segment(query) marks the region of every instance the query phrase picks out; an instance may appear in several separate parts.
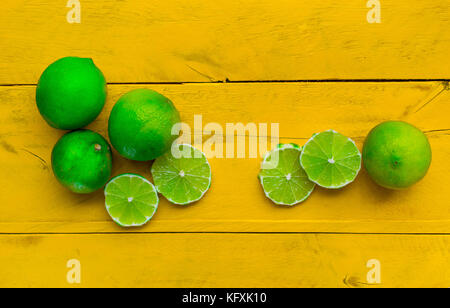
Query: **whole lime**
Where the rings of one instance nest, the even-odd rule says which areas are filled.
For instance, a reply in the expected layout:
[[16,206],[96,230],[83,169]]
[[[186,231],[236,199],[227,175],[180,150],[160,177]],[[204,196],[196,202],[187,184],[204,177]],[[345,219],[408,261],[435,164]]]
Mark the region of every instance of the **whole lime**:
[[365,141],[363,152],[363,159],[364,165],[372,179],[378,184],[384,187],[392,189],[401,189],[408,188],[422,179],[426,174],[430,166],[432,157],[431,147],[427,138],[422,131],[410,124],[399,121],[389,121],[376,126],[369,134]]
[[112,169],[112,155],[110,146],[104,138],[99,134],[89,130],[79,130],[65,134],[56,144],[52,152],[52,166],[54,174],[61,184],[65,186],[74,192],[84,194],[93,192],[103,187],[110,178]]
[[107,94],[106,82],[102,73],[95,65],[92,59],[72,57],[67,57],[56,61],[47,68],[43,73],[38,83],[36,93],[36,100],[39,111],[43,117],[48,123],[52,127],[65,130],[72,130],[81,128],[87,125],[97,118],[104,106]]
[[109,120],[109,136],[112,146],[123,156],[128,159],[139,161],[147,161],[155,159],[169,150],[173,142],[178,137],[172,134],[172,127],[181,121],[179,113],[171,101],[164,96],[152,90],[144,89],[138,89],[130,92],[122,96],[112,109]]

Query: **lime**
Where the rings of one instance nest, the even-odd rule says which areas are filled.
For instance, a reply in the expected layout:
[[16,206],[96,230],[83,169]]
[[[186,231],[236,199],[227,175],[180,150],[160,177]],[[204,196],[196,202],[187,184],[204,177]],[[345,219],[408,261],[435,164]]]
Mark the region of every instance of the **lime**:
[[36,92],[36,100],[39,111],[44,118],[52,127],[65,130],[72,130],[81,128],[87,125],[97,118],[104,106],[107,94],[107,88],[105,79],[102,73],[95,65],[91,59],[71,57],[67,57],[59,60],[50,65],[44,72],[40,78]]
[[384,187],[394,189],[399,189],[408,188],[422,179],[426,174],[431,164],[432,156],[431,148],[428,140],[424,133],[414,126],[404,122],[396,121],[389,121],[376,126],[369,134],[365,141],[363,152],[363,157],[364,165],[368,173],[375,182]]
[[339,189],[353,182],[357,176],[361,168],[361,155],[353,140],[333,130],[329,130],[314,135],[304,146],[300,159],[300,163],[305,170],[310,180],[323,187],[333,189]]
[[211,168],[205,154],[188,144],[173,145],[172,150],[155,160],[151,169],[152,176],[157,189],[160,193],[172,203],[184,205],[192,203],[201,199],[211,186]]
[[139,89],[130,92],[121,97],[115,105],[111,113],[109,120],[109,137],[114,148],[124,157],[132,160],[141,161],[147,161],[152,160],[160,156],[169,150],[173,142],[178,136],[172,135],[172,127],[181,121],[178,111],[170,100],[164,96],[154,91],[146,89]]
[[105,187],[105,202],[107,211],[113,220],[119,225],[123,227],[138,227],[147,223],[153,216],[157,210],[159,201],[157,192],[153,184],[141,176],[133,174],[122,174],[112,179]]
[[89,130],[78,130],[64,135],[56,144],[52,152],[52,167],[55,175],[59,182],[74,192],[83,194],[93,192],[103,187],[111,176],[112,164],[112,159],[111,148],[105,139],[100,135]]
[[315,188],[315,184],[309,180],[305,172],[299,162],[299,158],[302,151],[302,148],[295,144],[280,144],[276,149],[266,154],[262,163],[260,174],[258,176],[266,196],[276,204],[292,206],[305,201],[311,194]]

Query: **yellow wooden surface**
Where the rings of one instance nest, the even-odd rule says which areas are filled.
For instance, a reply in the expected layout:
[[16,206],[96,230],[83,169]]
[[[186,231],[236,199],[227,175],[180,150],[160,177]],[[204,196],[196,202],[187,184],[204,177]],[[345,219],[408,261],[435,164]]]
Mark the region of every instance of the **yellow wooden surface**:
[[145,0],[110,1],[104,0],[81,0],[81,24],[69,24],[66,20],[68,9],[65,0],[38,0],[28,1],[4,0],[0,7],[0,84],[35,83],[47,64],[62,56],[77,55],[94,57],[110,82],[156,82],[229,80],[293,80],[342,78],[347,79],[390,78],[450,78],[450,66],[446,65],[450,48],[450,21],[449,0],[381,0],[381,24],[369,24],[366,17],[369,11],[366,0],[334,1],[269,0],[223,1],[183,0],[151,1]]
[[[437,79],[449,79],[450,21],[449,0],[424,1],[382,0],[382,24],[368,24],[366,1],[302,1],[290,0],[226,1],[175,0],[161,1],[131,0],[122,1],[82,0],[82,24],[68,24],[66,1],[39,0],[31,1],[2,1],[0,12],[0,280],[0,286],[66,286],[66,264],[69,259],[80,259],[82,267],[82,286],[229,287],[366,287],[367,261],[374,258],[381,262],[382,283],[376,287],[426,286],[449,287],[450,183],[450,97],[445,84]],[[192,206],[182,207],[172,205],[162,198],[158,212],[149,224],[140,229],[124,230],[115,225],[106,214],[102,192],[89,195],[75,195],[62,188],[52,176],[50,161],[52,147],[63,133],[49,127],[39,115],[34,100],[35,85],[44,68],[57,58],[70,55],[91,57],[104,72],[109,83],[109,96],[104,112],[88,127],[106,136],[108,115],[115,101],[127,91],[143,87],[157,90],[172,99],[180,111],[184,122],[192,124],[194,115],[203,115],[203,123],[280,123],[281,142],[304,143],[313,133],[332,128],[353,138],[360,149],[369,130],[381,121],[395,119],[409,121],[425,131],[432,145],[433,162],[427,178],[409,190],[396,192],[383,189],[371,182],[364,170],[353,184],[340,191],[316,190],[305,204],[290,208],[276,206],[266,199],[257,179],[261,158],[210,159],[213,175],[212,187],[203,200]],[[136,172],[150,178],[150,163],[134,163],[121,158],[115,152],[114,173]],[[301,82],[301,80],[344,79],[348,82]],[[215,83],[227,79],[243,83]],[[412,79],[431,79],[435,81],[410,82]],[[402,79],[398,82],[380,82],[384,79]],[[292,82],[265,83],[266,79]]]
[[[391,119],[405,119],[427,132],[434,154],[432,167],[427,177],[414,188],[404,191],[389,191],[376,186],[363,170],[355,183],[342,190],[332,191],[318,188],[306,202],[293,208],[276,207],[265,196],[257,179],[261,158],[210,158],[213,174],[212,188],[200,202],[188,207],[170,205],[163,197],[156,215],[149,225],[137,230],[147,232],[170,231],[216,231],[239,232],[243,231],[336,232],[375,232],[440,233],[450,231],[450,195],[446,193],[450,179],[450,138],[448,120],[450,95],[446,92],[418,112],[421,106],[443,86],[439,83],[312,83],[281,84],[227,84],[150,86],[174,101],[186,123],[192,124],[195,113],[203,115],[203,123],[216,122],[220,124],[241,122],[280,123],[281,142],[295,142],[302,144],[315,132],[332,128],[354,138],[361,149],[366,134],[379,122]],[[110,221],[104,208],[102,191],[92,195],[74,195],[58,184],[51,171],[51,149],[63,132],[50,128],[38,114],[34,101],[35,87],[0,87],[0,120],[3,124],[4,133],[0,142],[0,158],[3,164],[0,179],[0,204],[15,204],[0,208],[0,232],[94,232],[121,231],[119,227]],[[99,118],[90,127],[106,136],[108,114],[114,103],[123,93],[141,86],[110,86],[107,105]],[[150,177],[150,163],[137,163],[128,161],[115,155],[114,173],[135,172]]]
[[[91,287],[108,286],[115,287],[142,286],[153,287],[356,287],[448,287],[450,283],[450,271],[448,266],[450,238],[446,236],[371,235],[255,234],[142,234],[133,236],[125,235],[36,235],[0,236],[0,245],[4,251],[0,255],[0,286],[11,286],[68,287],[72,286]],[[81,284],[71,285],[66,280],[68,260],[77,259],[81,265]],[[366,263],[374,258],[380,262],[380,284],[368,284],[367,275],[370,270]]]

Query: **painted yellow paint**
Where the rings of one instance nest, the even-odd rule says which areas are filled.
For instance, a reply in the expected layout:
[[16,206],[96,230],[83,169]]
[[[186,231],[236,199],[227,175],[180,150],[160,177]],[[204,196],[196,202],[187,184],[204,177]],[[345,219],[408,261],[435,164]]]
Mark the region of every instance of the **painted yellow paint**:
[[[155,217],[148,225],[131,234],[112,223],[105,211],[101,192],[87,196],[71,194],[58,184],[51,173],[50,156],[52,148],[62,133],[48,127],[38,114],[34,100],[34,86],[0,86],[0,286],[78,286],[67,284],[67,260],[76,259],[81,261],[81,286],[228,287],[368,287],[366,262],[375,258],[381,265],[381,287],[449,287],[450,179],[450,158],[449,94],[439,82],[377,83],[273,83],[225,84],[210,82],[227,80],[398,79],[449,79],[450,73],[447,57],[450,49],[450,23],[449,0],[382,0],[381,24],[368,24],[366,0],[335,1],[261,0],[237,1],[168,0],[164,1],[128,0],[122,1],[82,0],[81,23],[68,23],[66,2],[3,0],[0,10],[0,85],[36,84],[41,73],[49,63],[63,56],[92,57],[111,83],[160,82],[208,82],[204,84],[154,85],[111,85],[106,109],[90,127],[106,136],[106,121],[114,102],[124,93],[138,87],[150,87],[170,97],[181,111],[185,122],[192,124],[194,114],[202,114],[204,123],[280,123],[281,142],[303,143],[315,132],[332,128],[354,138],[360,148],[369,129],[383,120],[398,119],[409,121],[427,132],[434,152],[432,169],[424,181],[408,191],[394,192],[382,189],[373,184],[364,171],[351,186],[340,191],[317,189],[304,205],[288,209],[275,206],[265,198],[257,180],[260,159],[212,159],[213,186],[204,199],[191,207],[176,207],[163,200]],[[126,161],[115,154],[114,173],[135,172],[150,177],[149,164]],[[332,232],[355,233],[409,233],[405,234],[322,234]],[[230,234],[195,233],[191,232],[234,232]],[[286,234],[282,232],[310,232],[316,234]],[[415,235],[411,233],[440,233],[444,235]],[[157,232],[189,232],[185,234],[161,234]]]
[[130,0],[123,1],[85,0],[81,1],[81,24],[68,24],[66,16],[70,9],[66,7],[67,1],[36,0],[32,1],[2,0],[0,12],[0,84],[36,83],[40,74],[49,63],[63,56],[74,55],[92,57],[103,70],[109,82],[147,82],[233,80],[273,80],[401,78],[450,78],[450,68],[447,64],[450,47],[450,21],[449,0],[422,1],[418,0],[382,0],[381,24],[368,24],[366,0],[335,1],[261,0],[237,1],[170,0],[164,1]]
[[[2,250],[0,257],[0,286],[5,287],[205,287],[448,287],[450,283],[450,270],[448,266],[450,238],[446,236],[377,235],[274,234],[141,234],[137,235],[22,235],[0,236],[0,246]],[[72,259],[79,260],[81,284],[69,284],[66,279],[69,270],[65,265]],[[380,284],[368,285],[367,275],[370,270],[367,266],[368,261],[374,259],[380,262]]]
[[[211,158],[213,177],[212,188],[200,202],[190,207],[173,206],[163,199],[153,220],[138,232],[182,231],[265,232],[357,232],[448,233],[450,229],[450,197],[448,184],[450,180],[450,140],[448,116],[450,111],[449,94],[445,90],[433,101],[421,109],[430,99],[442,90],[441,83],[284,83],[258,84],[244,84],[148,85],[171,98],[180,110],[184,121],[191,124],[195,114],[203,114],[203,123],[216,122],[222,125],[235,122],[280,123],[281,141],[303,143],[315,132],[332,128],[354,138],[361,149],[365,134],[374,126],[383,120],[398,119],[407,120],[427,132],[435,155],[429,175],[421,183],[406,191],[389,191],[376,186],[363,171],[355,182],[343,190],[335,191],[317,189],[304,204],[293,208],[279,208],[266,199],[256,177],[259,171],[261,158],[233,159]],[[72,194],[57,183],[51,172],[50,159],[52,147],[63,133],[49,127],[39,115],[34,102],[34,87],[0,87],[0,122],[3,130],[0,141],[0,204],[9,205],[0,207],[0,232],[100,232],[123,231],[111,221],[105,212],[102,191],[89,196]],[[104,111],[90,127],[106,136],[108,115],[115,101],[126,92],[141,86],[117,86],[109,86],[109,97]],[[134,172],[150,177],[150,163],[133,163],[115,155],[114,173]]]

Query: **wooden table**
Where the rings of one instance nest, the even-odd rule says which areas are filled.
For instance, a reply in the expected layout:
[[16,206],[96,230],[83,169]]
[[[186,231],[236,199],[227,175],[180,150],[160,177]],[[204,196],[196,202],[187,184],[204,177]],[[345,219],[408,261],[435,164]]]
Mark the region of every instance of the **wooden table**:
[[[194,0],[127,0],[123,1],[81,0],[81,23],[69,23],[66,16],[71,9],[62,1],[41,0],[27,1],[5,0],[0,5],[0,275],[0,286],[81,287],[99,286],[162,287],[450,287],[450,120],[450,95],[448,91],[450,38],[450,0],[381,0],[381,23],[368,23],[366,1],[232,0],[223,2]],[[136,88],[151,88],[169,97],[180,111],[184,122],[193,124],[194,115],[202,115],[204,123],[279,123],[281,141],[302,144],[314,133],[332,128],[353,138],[360,148],[370,128],[383,121],[394,119],[407,121],[421,128],[428,135],[433,151],[433,164],[426,179],[407,191],[389,191],[376,186],[363,170],[353,184],[339,191],[317,189],[305,204],[289,208],[276,206],[266,199],[257,179],[261,158],[212,158],[213,185],[203,200],[186,208],[172,205],[162,198],[157,214],[149,224],[139,229],[121,229],[108,218],[102,191],[89,195],[74,195],[58,184],[51,171],[50,159],[52,147],[64,132],[50,128],[38,114],[34,97],[37,80],[48,64],[63,56],[92,57],[109,81],[107,105],[97,120],[88,127],[107,137],[107,120],[112,106],[123,93]],[[150,178],[150,163],[128,162],[114,153],[114,175],[133,171]],[[82,284],[69,284],[67,262],[73,259],[80,260]],[[370,281],[371,270],[380,269],[380,281]],[[246,135],[245,140],[258,136]]]

